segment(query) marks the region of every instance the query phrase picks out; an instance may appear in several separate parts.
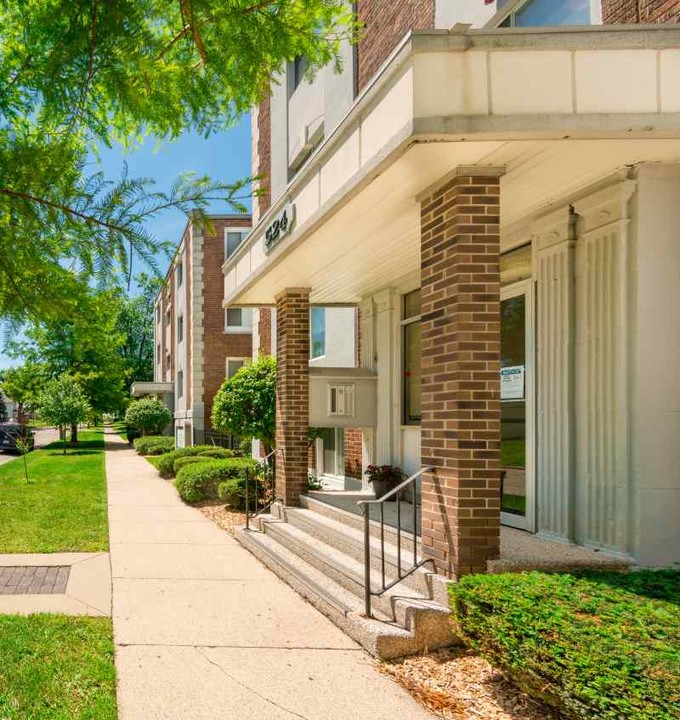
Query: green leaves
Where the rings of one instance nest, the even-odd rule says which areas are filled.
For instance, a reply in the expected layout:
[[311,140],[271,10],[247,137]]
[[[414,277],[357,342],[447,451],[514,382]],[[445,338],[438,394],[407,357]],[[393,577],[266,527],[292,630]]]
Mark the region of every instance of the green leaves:
[[81,386],[75,379],[66,374],[49,382],[39,396],[38,402],[41,417],[49,423],[61,427],[76,425],[85,420],[90,408],[89,404]]
[[225,381],[213,400],[212,424],[215,429],[225,430],[239,436],[259,439],[269,448],[273,447],[275,442],[275,405],[276,383],[276,360],[272,357],[261,357],[255,362],[245,365],[231,378]]
[[225,201],[240,212],[248,180],[232,185],[187,174],[167,193],[159,193],[150,179],[104,178],[86,165],[86,160],[99,144],[134,143],[147,137],[174,138],[190,128],[206,135],[225,129],[268,92],[270,79],[299,54],[308,57],[311,72],[327,63],[339,63],[341,43],[354,36],[355,26],[349,3],[339,0],[7,0],[0,5],[0,314],[14,318],[67,316],[79,276],[129,279],[130,256],[135,253],[154,269],[159,242],[146,231],[146,221],[170,207],[201,215],[211,198]]

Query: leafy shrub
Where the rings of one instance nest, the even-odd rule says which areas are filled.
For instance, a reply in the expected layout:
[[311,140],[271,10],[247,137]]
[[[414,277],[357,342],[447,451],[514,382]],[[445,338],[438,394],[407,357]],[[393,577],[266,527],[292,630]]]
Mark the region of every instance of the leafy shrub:
[[187,456],[183,456],[176,459],[173,465],[174,472],[175,476],[185,465],[202,462],[208,462],[211,458],[200,456],[202,455],[191,455]]
[[158,459],[156,465],[161,476],[166,479],[175,477],[174,465],[175,461],[181,457],[198,456],[201,452],[211,448],[209,446],[199,445],[189,447],[179,448],[171,452],[161,455]]
[[160,399],[153,397],[147,397],[130,403],[126,411],[125,418],[126,424],[140,431],[142,435],[160,435],[163,430],[168,426],[171,421],[171,414],[169,409]]
[[670,720],[680,716],[680,570],[634,572],[629,574],[604,573],[556,574],[552,575],[537,573],[469,576],[449,586],[452,608],[464,640],[516,682],[522,689],[556,707],[567,717],[582,720],[618,720],[625,717],[640,720]]
[[233,478],[245,477],[246,468],[255,469],[257,465],[254,460],[247,458],[234,458],[230,459],[208,459],[203,462],[190,464],[180,469],[175,480],[175,486],[184,502],[193,503],[208,499],[218,498],[218,486],[223,483]]
[[204,450],[199,453],[201,457],[209,457],[217,459],[223,459],[232,458],[236,455],[234,451],[230,449],[218,447],[213,447],[207,450]]
[[137,438],[133,442],[133,448],[141,455],[159,455],[174,450],[174,439],[169,436],[149,435]]

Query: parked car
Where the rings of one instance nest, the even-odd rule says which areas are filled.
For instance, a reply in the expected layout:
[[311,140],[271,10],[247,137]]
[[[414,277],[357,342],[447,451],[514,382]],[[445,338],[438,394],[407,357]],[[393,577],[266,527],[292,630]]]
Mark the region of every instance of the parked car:
[[0,450],[4,451],[8,450],[13,451],[17,451],[17,440],[24,439],[28,444],[32,451],[35,442],[34,431],[26,425],[10,422],[5,423],[0,423]]

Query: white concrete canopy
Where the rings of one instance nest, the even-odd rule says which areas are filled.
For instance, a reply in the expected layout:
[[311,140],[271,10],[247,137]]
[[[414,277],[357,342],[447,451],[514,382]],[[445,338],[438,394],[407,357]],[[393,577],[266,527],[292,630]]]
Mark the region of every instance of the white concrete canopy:
[[[566,28],[449,32],[417,31],[407,37],[335,131],[325,141],[225,267],[225,304],[260,306],[273,303],[275,294],[285,287],[310,286],[312,303],[353,303],[419,268],[419,194],[460,166],[505,167],[501,185],[501,222],[506,245],[511,240],[513,225],[592,184],[639,162],[671,162],[680,160],[680,29],[667,26],[634,28]],[[267,254],[264,248],[265,229],[289,202],[295,205],[295,227]]]

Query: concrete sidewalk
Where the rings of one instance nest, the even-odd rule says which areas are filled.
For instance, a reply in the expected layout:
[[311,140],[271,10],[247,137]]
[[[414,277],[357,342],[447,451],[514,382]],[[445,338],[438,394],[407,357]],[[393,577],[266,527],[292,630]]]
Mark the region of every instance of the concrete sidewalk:
[[374,720],[396,716],[401,720],[426,720],[430,717],[406,692],[378,672],[365,652],[262,565],[225,532],[216,527],[198,511],[183,504],[170,483],[159,478],[152,466],[118,437],[108,431],[106,450],[113,587],[113,612],[120,720],[173,720],[274,720],[296,718],[307,720]]

